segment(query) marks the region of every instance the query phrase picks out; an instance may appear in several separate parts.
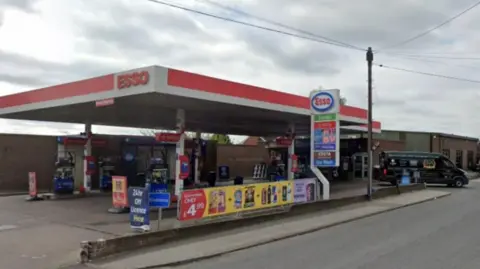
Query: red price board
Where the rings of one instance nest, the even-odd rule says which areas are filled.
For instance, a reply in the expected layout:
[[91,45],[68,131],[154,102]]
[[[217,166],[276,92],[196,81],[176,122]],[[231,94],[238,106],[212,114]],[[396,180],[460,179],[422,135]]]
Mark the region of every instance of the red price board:
[[198,189],[200,190],[190,190],[181,192],[181,197],[179,205],[179,214],[178,219],[181,221],[185,221],[199,219],[203,218],[204,216],[207,199],[204,190]]

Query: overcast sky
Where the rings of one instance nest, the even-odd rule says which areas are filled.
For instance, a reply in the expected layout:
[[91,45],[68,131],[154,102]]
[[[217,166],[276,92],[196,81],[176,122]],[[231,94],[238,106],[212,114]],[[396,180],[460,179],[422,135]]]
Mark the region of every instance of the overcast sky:
[[[366,108],[367,92],[365,52],[305,40],[214,19],[141,0],[0,0],[0,95],[4,95],[122,70],[149,65],[166,66],[306,96],[315,87],[339,88],[349,104]],[[377,63],[400,68],[470,79],[479,80],[480,60],[468,59],[442,59],[442,57],[461,58],[480,58],[480,8],[473,10],[449,24],[408,44],[384,51],[380,48],[400,42],[433,27],[473,4],[476,0],[425,0],[421,1],[379,0],[214,0],[259,17],[272,20],[363,48],[370,46],[381,51],[374,56]],[[381,121],[384,129],[435,131],[473,136],[480,136],[479,101],[480,83],[458,81],[420,75],[374,67],[374,118]],[[0,131],[6,132],[63,133],[80,131],[82,126],[2,121]],[[230,18],[278,29],[279,27],[210,5],[201,0],[164,0],[169,2]],[[111,128],[96,128],[100,132],[119,132]],[[421,55],[413,58],[407,54]]]

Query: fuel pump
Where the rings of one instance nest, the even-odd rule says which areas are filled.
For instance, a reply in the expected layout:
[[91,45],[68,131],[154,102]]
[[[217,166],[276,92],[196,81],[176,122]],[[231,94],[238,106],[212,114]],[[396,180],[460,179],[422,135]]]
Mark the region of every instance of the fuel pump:
[[106,157],[104,158],[100,158],[99,163],[99,186],[100,190],[105,191],[111,191],[112,189],[112,177],[115,173],[115,164],[111,157]]
[[55,165],[56,169],[55,174],[53,178],[53,189],[55,194],[72,194],[74,191],[74,176],[75,162],[74,155],[70,152],[65,152],[64,157],[57,157]]
[[168,174],[169,176],[168,170],[168,166],[162,158],[151,158],[150,161],[149,166],[146,172],[146,184],[159,184],[164,185],[166,189],[168,185]]
[[162,158],[151,158],[147,170],[145,174],[145,186],[149,191],[151,193],[165,192],[169,192],[169,179],[168,166]]

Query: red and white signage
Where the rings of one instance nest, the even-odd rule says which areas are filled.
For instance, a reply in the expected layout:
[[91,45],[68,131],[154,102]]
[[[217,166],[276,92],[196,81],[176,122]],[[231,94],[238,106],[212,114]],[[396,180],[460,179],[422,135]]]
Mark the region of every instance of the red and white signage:
[[35,197],[38,195],[37,184],[36,173],[34,172],[30,172],[28,173],[29,183],[29,194],[31,197]]
[[200,219],[204,216],[206,208],[206,204],[207,200],[204,190],[199,189],[197,190],[189,190],[181,192],[181,197],[179,205],[179,212],[178,219],[181,221],[186,221]]
[[148,71],[138,71],[140,72],[135,72],[123,74],[117,76],[117,89],[122,89],[139,86],[146,85],[149,83],[150,75]]
[[287,137],[277,137],[275,140],[276,145],[281,146],[290,146],[292,143],[292,139]]
[[95,107],[101,107],[110,106],[114,104],[114,99],[112,98],[108,99],[107,99],[96,101],[95,105],[97,106]]
[[161,142],[176,143],[180,140],[182,133],[156,133],[155,135],[156,141]]

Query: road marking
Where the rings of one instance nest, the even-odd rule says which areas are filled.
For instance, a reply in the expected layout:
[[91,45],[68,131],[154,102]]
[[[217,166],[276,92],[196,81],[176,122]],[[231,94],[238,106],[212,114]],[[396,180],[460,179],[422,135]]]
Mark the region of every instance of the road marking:
[[40,256],[30,256],[23,254],[20,256],[23,258],[37,259],[41,259],[46,258],[46,255],[44,254]]
[[17,226],[13,225],[0,225],[0,232],[2,231],[9,230],[17,228]]

